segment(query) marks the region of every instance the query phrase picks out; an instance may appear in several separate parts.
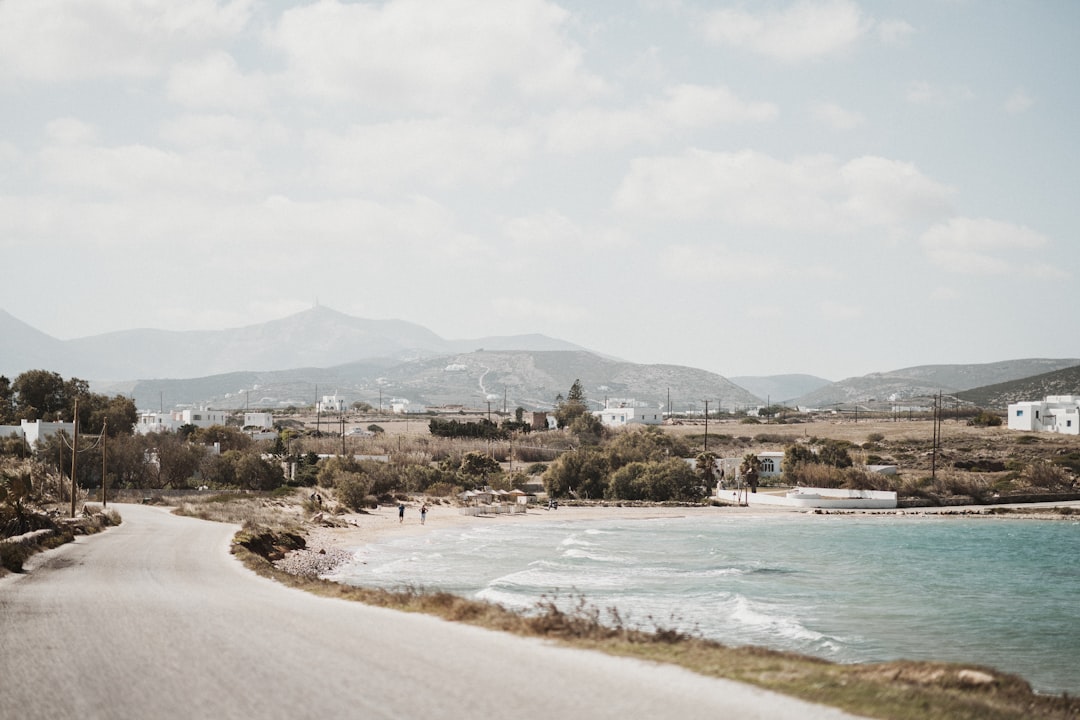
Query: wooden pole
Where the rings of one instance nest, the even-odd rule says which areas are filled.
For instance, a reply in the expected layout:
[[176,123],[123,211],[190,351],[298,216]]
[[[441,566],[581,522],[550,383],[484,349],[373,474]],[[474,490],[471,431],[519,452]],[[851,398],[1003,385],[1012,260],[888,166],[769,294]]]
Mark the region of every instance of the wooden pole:
[[70,517],[75,518],[76,502],[76,482],[77,460],[78,436],[78,400],[76,399],[74,403],[74,422],[72,448],[71,483]]
[[102,443],[102,503],[103,509],[107,507],[107,418],[104,418],[102,433],[101,439]]

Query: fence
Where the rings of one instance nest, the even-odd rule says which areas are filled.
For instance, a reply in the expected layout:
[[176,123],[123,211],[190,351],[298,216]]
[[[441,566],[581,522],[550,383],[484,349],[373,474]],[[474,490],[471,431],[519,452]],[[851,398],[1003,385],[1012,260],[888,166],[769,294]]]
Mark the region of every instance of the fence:
[[511,504],[487,505],[478,505],[462,507],[459,512],[464,515],[477,516],[488,515],[511,514],[525,514],[527,509],[525,505],[517,503]]

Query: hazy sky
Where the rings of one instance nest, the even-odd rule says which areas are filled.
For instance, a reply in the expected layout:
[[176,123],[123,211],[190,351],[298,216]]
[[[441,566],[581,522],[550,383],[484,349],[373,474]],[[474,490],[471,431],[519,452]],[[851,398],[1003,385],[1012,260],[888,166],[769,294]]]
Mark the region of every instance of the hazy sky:
[[131,328],[218,329],[264,322],[321,304],[358,317],[408,319],[449,338],[539,332],[630,360],[691,365],[730,376],[806,372],[833,379],[921,364],[1080,356],[1077,315],[1080,209],[1080,3],[941,0],[756,2],[391,0],[387,2],[194,0],[1,0],[0,16],[0,307],[46,333],[63,339]]

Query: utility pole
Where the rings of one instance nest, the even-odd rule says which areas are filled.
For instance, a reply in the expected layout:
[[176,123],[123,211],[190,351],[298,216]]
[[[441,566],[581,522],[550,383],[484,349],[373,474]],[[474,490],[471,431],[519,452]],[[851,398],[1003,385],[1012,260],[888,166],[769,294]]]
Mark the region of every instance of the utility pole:
[[941,394],[939,390],[938,396],[934,399],[933,414],[932,445],[932,480],[936,480],[936,464],[938,449],[940,441],[940,427],[939,422],[941,406]]
[[707,442],[708,440],[708,412],[709,400],[704,400],[705,408],[705,423],[704,446],[704,452],[708,452]]
[[76,482],[77,460],[78,436],[78,398],[74,403],[74,421],[72,449],[71,482],[70,517],[75,518],[76,502]]
[[107,508],[107,417],[103,422],[103,426],[101,438],[102,446],[102,505],[103,509]]

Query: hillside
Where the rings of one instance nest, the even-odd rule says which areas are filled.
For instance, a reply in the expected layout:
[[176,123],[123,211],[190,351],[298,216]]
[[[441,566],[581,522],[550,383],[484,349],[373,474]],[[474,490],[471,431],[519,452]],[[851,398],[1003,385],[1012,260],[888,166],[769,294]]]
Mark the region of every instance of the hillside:
[[294,315],[264,323],[224,330],[183,332],[151,329],[127,330],[63,341],[50,337],[0,311],[0,330],[5,340],[0,347],[0,373],[13,377],[28,369],[46,368],[68,376],[75,376],[99,382],[133,380],[143,378],[198,378],[240,371],[261,372],[308,367],[328,367],[375,358],[391,358],[400,361],[481,348],[508,350],[583,350],[572,343],[540,335],[447,340],[419,325],[399,320],[375,320],[353,317],[319,305]]
[[1049,395],[1080,395],[1080,365],[1017,380],[972,389],[958,394],[960,398],[981,407],[992,409],[1006,409],[1009,403],[1040,400]]
[[493,352],[487,350],[399,362],[390,361],[354,363],[327,368],[304,368],[285,371],[232,373],[187,380],[149,380],[136,383],[130,391],[139,407],[152,409],[182,403],[205,403],[219,408],[270,407],[310,405],[321,395],[337,394],[349,404],[359,401],[388,408],[391,398],[406,398],[413,407],[463,405],[473,408],[512,409],[519,406],[529,409],[551,409],[558,394],[565,395],[576,378],[581,380],[593,410],[603,406],[606,399],[632,400],[643,405],[666,408],[669,395],[674,411],[702,411],[704,398],[730,406],[759,404],[756,398],[719,375],[692,368],[670,365],[643,365],[611,360],[583,351]]
[[952,394],[978,387],[1012,381],[1079,365],[1080,359],[1059,359],[1029,358],[979,364],[937,365],[916,366],[883,373],[878,373],[842,380],[797,398],[794,403],[801,407],[825,407],[839,403],[860,403],[874,401],[899,401],[904,399],[931,396],[941,392]]
[[763,401],[778,402],[782,403],[811,393],[833,383],[830,381],[816,376],[805,374],[787,374],[770,376],[748,376],[730,377],[731,382],[745,389]]

